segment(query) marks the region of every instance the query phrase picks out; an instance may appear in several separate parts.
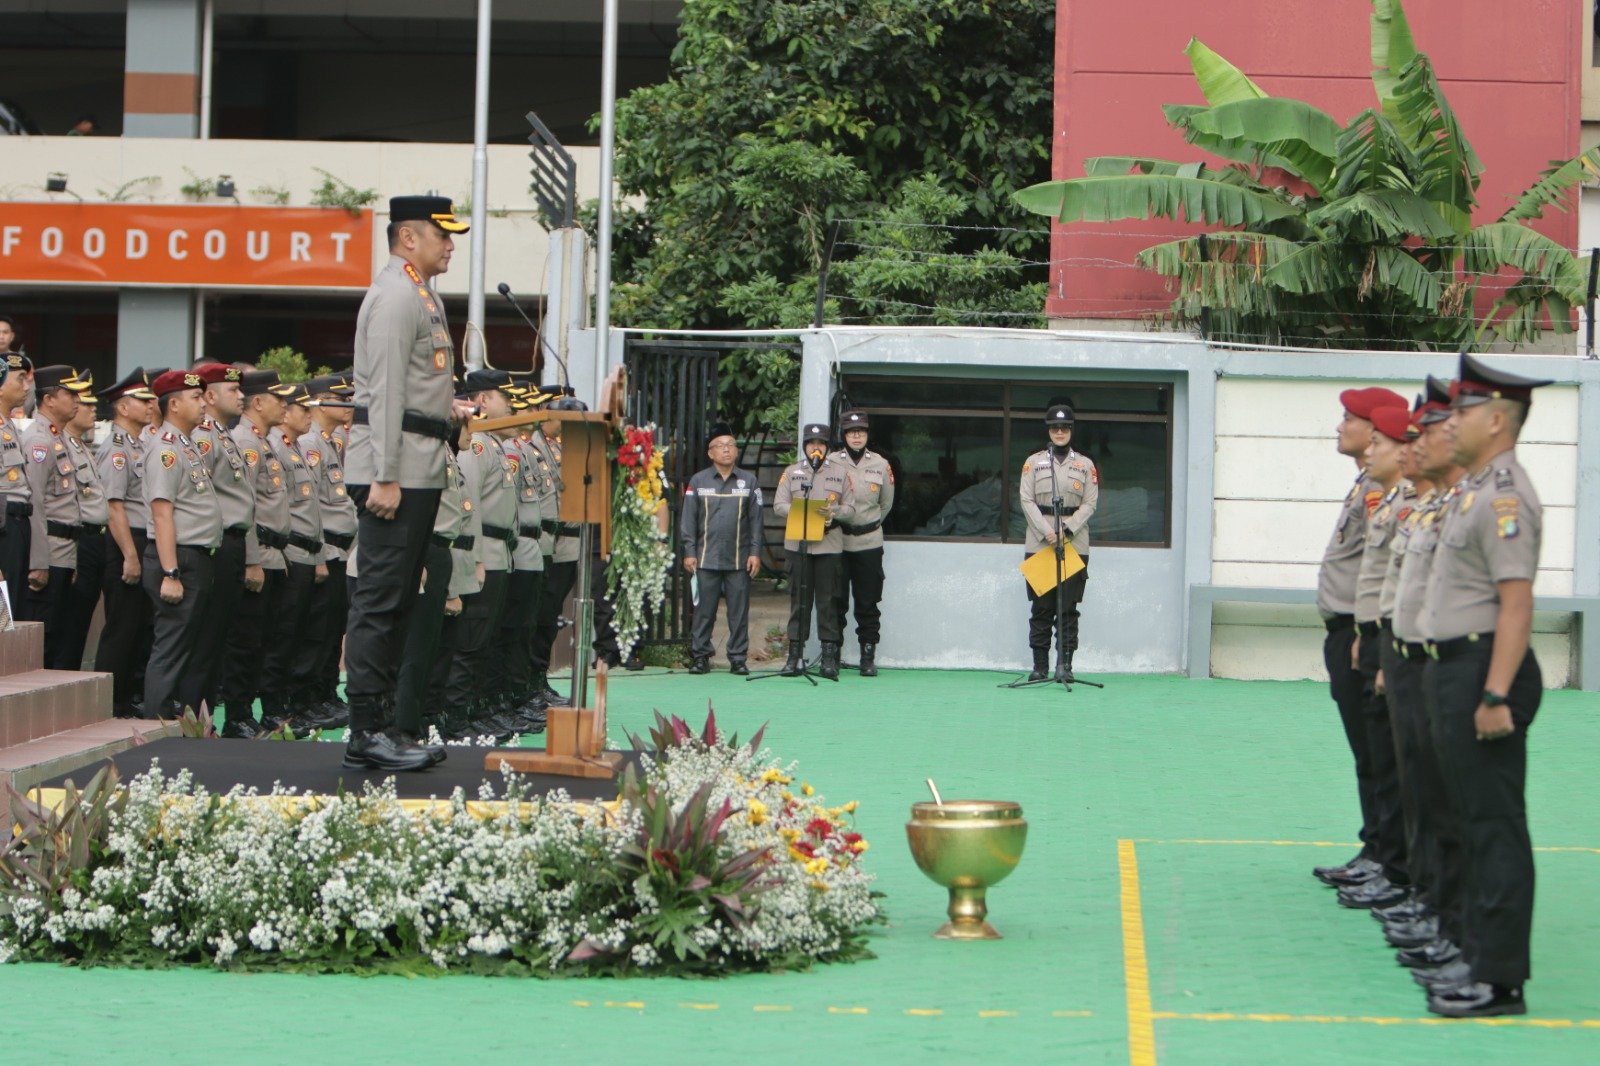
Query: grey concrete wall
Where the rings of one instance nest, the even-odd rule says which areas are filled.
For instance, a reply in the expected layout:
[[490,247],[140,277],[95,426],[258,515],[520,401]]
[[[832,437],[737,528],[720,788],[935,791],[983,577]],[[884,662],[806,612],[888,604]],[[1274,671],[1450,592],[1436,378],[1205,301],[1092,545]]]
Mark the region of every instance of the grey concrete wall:
[[193,293],[189,290],[155,289],[122,289],[118,296],[117,367],[118,380],[140,365],[146,368],[189,366],[193,358]]

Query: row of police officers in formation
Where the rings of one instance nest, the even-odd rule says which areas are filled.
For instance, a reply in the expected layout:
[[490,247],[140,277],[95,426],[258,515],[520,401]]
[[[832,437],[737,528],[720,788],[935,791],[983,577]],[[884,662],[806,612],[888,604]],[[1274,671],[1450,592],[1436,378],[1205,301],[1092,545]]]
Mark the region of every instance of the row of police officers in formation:
[[[804,648],[814,628],[822,649],[817,673],[833,681],[839,679],[844,628],[853,604],[859,648],[858,673],[863,677],[877,676],[876,653],[881,634],[881,603],[884,579],[882,527],[894,504],[895,478],[887,458],[869,449],[869,417],[864,411],[848,410],[840,418],[843,447],[830,452],[831,431],[826,424],[807,424],[802,431],[802,455],[780,474],[773,504],[774,512],[788,522],[791,512],[815,504],[809,537],[787,536],[805,530],[798,514],[786,530],[784,545],[790,569],[790,615],[787,628],[787,655],[780,676],[799,676],[804,669]],[[732,674],[747,675],[749,588],[761,564],[763,494],[753,473],[736,465],[738,454],[733,430],[725,423],[714,423],[708,430],[706,448],[711,465],[694,474],[685,485],[679,532],[685,568],[696,585],[690,673],[708,673],[719,601],[725,603],[729,634],[726,651]]]
[[1535,871],[1524,803],[1528,731],[1540,706],[1543,685],[1529,639],[1543,519],[1539,498],[1515,451],[1536,388],[1549,383],[1509,374],[1463,354],[1455,381],[1429,380],[1413,405],[1386,388],[1344,391],[1338,449],[1359,465],[1319,572],[1318,604],[1326,622],[1325,659],[1330,686],[1352,752],[1361,817],[1360,852],[1341,866],[1315,868],[1314,876],[1337,889],[1341,906],[1369,910],[1426,996],[1429,1011],[1452,1018],[1524,1014]]
[[[141,368],[97,393],[88,374],[66,366],[34,367],[22,354],[5,353],[0,403],[10,407],[32,376],[39,412],[25,431],[0,418],[6,527],[0,555],[17,618],[44,622],[46,667],[78,669],[94,611],[104,598],[104,623],[94,663],[113,677],[113,710],[118,716],[175,717],[186,708],[222,708],[224,737],[250,738],[286,725],[296,732],[347,725],[349,710],[338,689],[350,573],[358,573],[357,514],[344,471],[353,389],[343,374],[287,385],[275,372],[211,362],[149,378]],[[428,566],[417,590],[423,623],[413,629],[397,694],[398,726],[420,737],[431,724],[447,737],[537,731],[548,703],[560,700],[546,676],[561,603],[575,578],[578,530],[559,521],[560,439],[554,422],[494,433],[462,434],[447,460],[449,479],[428,548]],[[468,375],[458,389],[488,415],[579,404],[559,388],[546,392],[523,376],[490,369]],[[91,440],[100,414],[112,416],[102,440]]]

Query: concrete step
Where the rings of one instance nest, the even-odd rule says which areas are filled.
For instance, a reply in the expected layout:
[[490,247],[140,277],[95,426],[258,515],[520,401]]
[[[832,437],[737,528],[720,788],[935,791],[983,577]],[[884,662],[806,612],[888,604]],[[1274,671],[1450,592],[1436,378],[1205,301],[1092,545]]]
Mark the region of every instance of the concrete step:
[[0,677],[36,670],[43,667],[43,624],[38,622],[17,622],[14,629],[0,631]]
[[180,735],[177,723],[134,719],[106,719],[17,745],[0,749],[0,780],[8,780],[13,788],[22,791],[60,775],[74,773],[74,784],[85,785],[102,761],[146,740]]
[[37,669],[0,676],[0,751],[15,746],[111,718],[112,681],[111,674]]

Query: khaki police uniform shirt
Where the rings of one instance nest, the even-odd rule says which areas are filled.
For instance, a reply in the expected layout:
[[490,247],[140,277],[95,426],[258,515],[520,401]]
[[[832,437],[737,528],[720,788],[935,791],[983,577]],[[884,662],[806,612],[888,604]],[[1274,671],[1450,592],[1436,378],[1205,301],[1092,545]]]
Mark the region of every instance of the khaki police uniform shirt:
[[270,446],[285,474],[289,505],[291,533],[315,541],[318,546],[315,551],[293,544],[284,550],[286,562],[313,566],[323,562],[321,517],[316,488],[316,475],[299,448],[298,441],[291,441],[281,428],[274,428],[270,433]]
[[247,533],[246,546],[246,565],[260,565],[267,569],[286,570],[284,550],[261,545],[256,530],[261,527],[286,536],[291,526],[289,492],[282,464],[272,449],[266,432],[258,430],[249,419],[242,419],[232,432],[232,437],[246,464],[246,476],[252,486],[255,503],[254,522]]
[[1341,507],[1340,513],[1319,570],[1317,606],[1325,618],[1343,614],[1354,615],[1357,576],[1364,548],[1367,516],[1376,510],[1383,496],[1382,488],[1363,473],[1358,474]]
[[[447,597],[457,597],[478,592],[480,588],[476,575],[476,540],[481,531],[481,523],[456,453],[452,451],[447,457],[447,484],[442,492],[433,532],[452,541],[451,555],[452,573],[447,590]],[[454,547],[466,537],[473,542],[464,548]]]
[[[343,441],[336,431],[326,431],[314,426],[297,441],[302,456],[313,475],[324,538],[329,533],[344,536],[354,536],[358,528],[358,515],[348,493],[343,464]],[[322,554],[325,561],[335,561],[347,558],[350,552],[325,541]]]
[[1393,629],[1397,638],[1413,644],[1423,640],[1418,622],[1426,587],[1438,542],[1443,511],[1454,499],[1454,489],[1442,491],[1436,488],[1431,490],[1421,498],[1406,523],[1410,528],[1396,548],[1402,555],[1392,611]]
[[[148,450],[144,485],[147,502],[166,500],[172,502],[177,544],[213,550],[222,540],[223,525],[220,505],[212,486],[210,475],[195,443],[169,423],[163,423],[153,439]],[[150,545],[154,551],[155,531],[152,525]]]
[[539,485],[541,534],[539,540],[540,551],[547,560],[552,559],[560,523],[559,469],[542,433],[536,429],[531,438],[523,443],[524,448],[535,468],[535,474]]
[[[558,563],[576,562],[579,557],[580,551],[579,533],[558,533],[553,549],[553,562]],[[560,493],[564,487],[561,478],[562,445],[559,439],[547,439],[546,444],[548,452],[553,462],[557,486],[557,513],[559,516],[559,507]]]
[[136,434],[132,433],[113,423],[105,441],[100,445],[97,466],[107,499],[122,502],[126,519],[131,530],[148,532],[149,514],[143,488],[146,441]]
[[361,485],[397,481],[401,488],[441,489],[445,482],[447,442],[402,430],[402,416],[407,409],[432,419],[447,421],[451,414],[454,350],[438,293],[399,256],[391,256],[370,287],[358,313],[353,373],[354,403],[367,411],[368,424],[351,427],[346,470],[350,483]]
[[86,536],[103,533],[109,518],[106,491],[99,475],[98,463],[92,448],[82,439],[69,433],[64,435],[75,466],[75,478],[77,483],[81,521],[87,527],[99,527],[95,529],[86,528],[81,535]]
[[232,434],[208,417],[198,425],[191,436],[211,476],[213,490],[216,494],[222,511],[225,529],[245,529],[249,538],[254,538],[255,504],[252,474]]
[[1049,545],[1048,535],[1053,529],[1053,493],[1059,492],[1064,509],[1063,527],[1069,536],[1072,547],[1081,557],[1087,557],[1090,549],[1089,523],[1098,506],[1099,489],[1097,468],[1089,458],[1069,448],[1065,458],[1055,460],[1050,447],[1029,455],[1021,474],[1019,491],[1021,507],[1027,523],[1025,549],[1030,555]]
[[[786,469],[780,477],[775,495],[774,512],[785,520],[794,505],[803,503],[807,496],[813,501],[827,501],[833,510],[821,541],[812,541],[807,546],[807,553],[813,555],[840,554],[843,550],[843,534],[838,525],[838,521],[853,522],[855,517],[851,502],[852,480],[849,470],[829,458],[814,472],[809,461],[803,458]],[[797,553],[800,548],[799,541],[785,539],[786,552]]]
[[867,448],[859,461],[852,460],[847,449],[839,449],[829,457],[851,472],[851,502],[855,517],[847,523],[856,528],[878,522],[879,527],[865,534],[855,535],[845,531],[843,535],[844,551],[864,551],[883,547],[884,539],[881,523],[892,510],[895,492],[895,483],[891,467],[886,458]]
[[1403,479],[1381,497],[1379,505],[1368,517],[1363,539],[1363,551],[1357,574],[1354,616],[1358,622],[1378,622],[1383,616],[1381,604],[1383,586],[1392,554],[1392,544],[1399,512],[1406,504],[1408,491],[1414,499],[1414,493],[1409,483]]
[[531,449],[517,436],[501,440],[501,448],[514,469],[517,506],[517,524],[519,533],[513,556],[513,569],[521,571],[542,571],[544,567],[540,536],[542,514],[541,495],[544,490],[537,466],[532,460]]
[[1384,574],[1379,597],[1379,617],[1393,621],[1399,587],[1399,579],[1407,544],[1414,529],[1422,498],[1410,482],[1402,481],[1403,490],[1394,503],[1394,529],[1388,540]]
[[21,443],[22,433],[9,417],[0,417],[0,500],[8,503],[13,501],[31,503],[32,499],[30,484],[25,471],[27,462],[26,455]]
[[[482,526],[491,526],[515,531],[517,520],[517,504],[514,486],[515,472],[498,439],[490,433],[478,432],[473,434],[469,447],[460,453],[459,459]],[[512,569],[511,544],[481,529],[475,548],[475,560],[485,565],[486,569],[507,571]]]
[[44,570],[52,567],[76,569],[76,542],[65,538],[47,536],[48,522],[56,522],[77,526],[82,520],[76,464],[61,432],[41,415],[34,419],[23,435],[22,444],[28,458],[26,470],[34,503],[29,570]]
[[1463,482],[1444,518],[1436,557],[1425,592],[1420,627],[1425,640],[1442,641],[1495,630],[1500,609],[1499,582],[1514,580],[1535,580],[1542,537],[1542,507],[1531,481],[1511,450],[1497,456]]

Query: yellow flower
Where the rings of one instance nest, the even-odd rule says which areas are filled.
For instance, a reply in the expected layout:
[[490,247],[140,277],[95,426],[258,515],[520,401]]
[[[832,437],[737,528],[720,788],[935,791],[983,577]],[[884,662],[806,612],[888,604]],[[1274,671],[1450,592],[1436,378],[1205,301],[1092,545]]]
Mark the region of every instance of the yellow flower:
[[814,880],[810,883],[812,888],[820,892],[826,892],[829,890],[829,886],[824,882],[820,880]]
[[802,795],[809,797],[815,794],[815,789],[808,783],[802,783]]
[[786,802],[792,801],[794,797],[792,793],[786,789],[780,792],[781,798]]
[[852,843],[849,846],[851,850],[858,854],[863,853],[869,849],[869,843],[864,839]]
[[762,773],[761,781],[766,784],[789,784],[793,779],[789,776],[784,774],[776,768],[769,768]]
[[827,871],[829,864],[827,859],[820,857],[809,861],[804,865],[805,872],[814,876],[819,876]]
[[748,806],[748,821],[751,826],[760,826],[768,820],[768,809],[761,801],[752,799]]
[[854,813],[858,808],[858,801],[852,800],[843,805],[842,811],[846,813]]
[[784,827],[779,829],[780,838],[787,843],[791,843],[800,838],[801,834],[800,830],[792,827]]

